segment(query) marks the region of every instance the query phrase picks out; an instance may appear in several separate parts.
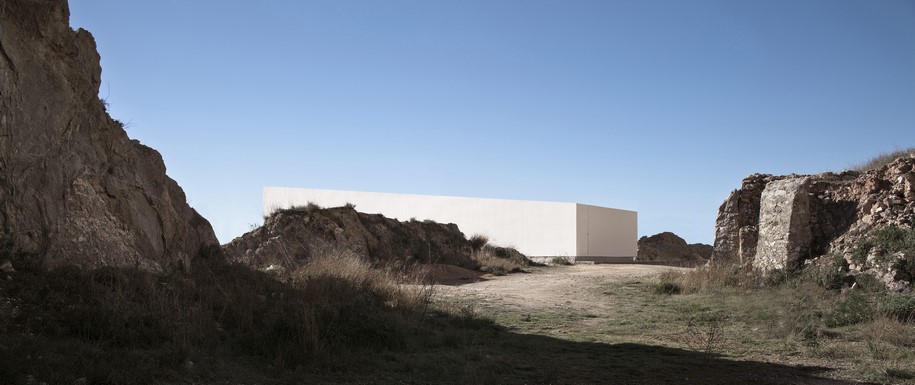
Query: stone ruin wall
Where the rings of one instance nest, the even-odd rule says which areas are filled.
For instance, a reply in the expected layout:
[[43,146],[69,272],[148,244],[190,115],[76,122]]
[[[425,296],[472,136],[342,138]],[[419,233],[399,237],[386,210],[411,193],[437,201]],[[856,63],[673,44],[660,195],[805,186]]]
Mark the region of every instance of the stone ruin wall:
[[720,207],[717,220],[713,260],[734,262],[753,266],[765,270],[795,266],[808,259],[835,252],[849,259],[856,243],[872,229],[889,225],[910,228],[915,221],[915,158],[902,158],[880,169],[863,173],[851,171],[810,175],[775,176],[756,173],[745,178],[740,189],[734,190]]

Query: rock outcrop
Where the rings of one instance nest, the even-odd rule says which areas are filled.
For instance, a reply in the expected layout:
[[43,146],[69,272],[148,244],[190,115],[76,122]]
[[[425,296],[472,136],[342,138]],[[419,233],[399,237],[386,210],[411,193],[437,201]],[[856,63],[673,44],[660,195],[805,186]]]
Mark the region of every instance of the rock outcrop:
[[455,224],[442,224],[430,221],[411,221],[403,222],[376,214],[360,213],[350,206],[324,209],[308,207],[280,210],[268,217],[262,226],[237,238],[222,247],[228,259],[260,269],[275,268],[292,269],[306,262],[316,254],[345,252],[354,253],[376,264],[447,264],[472,269],[477,267],[471,256],[474,248]]
[[903,157],[872,171],[778,176],[755,174],[744,179],[741,189],[733,191],[720,208],[716,224],[713,260],[737,262],[764,270],[798,267],[807,260],[830,253],[841,255],[852,265],[852,269],[867,270],[867,266],[855,266],[854,249],[872,230],[887,227],[911,228],[915,220],[915,158]]
[[66,0],[3,0],[0,4],[0,240],[6,247],[33,256],[48,268],[68,264],[90,267],[103,265],[132,266],[157,271],[184,264],[204,247],[218,244],[210,224],[188,205],[182,189],[166,175],[163,160],[156,151],[128,138],[121,124],[108,115],[98,93],[101,80],[101,68],[93,36],[84,30],[73,31],[69,25],[69,9]]
[[638,251],[636,261],[703,261],[711,257],[712,250],[712,246],[699,243],[695,244],[688,244],[685,240],[673,233],[669,232],[664,232],[650,236],[643,236],[638,241]]

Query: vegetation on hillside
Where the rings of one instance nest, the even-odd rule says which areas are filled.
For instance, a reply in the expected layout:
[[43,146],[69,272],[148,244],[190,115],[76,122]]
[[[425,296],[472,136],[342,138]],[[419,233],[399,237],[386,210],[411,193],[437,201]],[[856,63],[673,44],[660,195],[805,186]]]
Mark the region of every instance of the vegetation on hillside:
[[910,157],[915,156],[915,147],[883,153],[876,156],[867,161],[853,165],[851,169],[856,171],[863,172],[878,169],[883,166],[890,163],[899,158],[904,157]]
[[[896,382],[915,379],[915,345],[915,293],[888,293],[884,283],[869,273],[849,274],[847,262],[840,256],[827,255],[797,271],[775,271],[765,274],[744,269],[737,265],[713,264],[688,271],[672,271],[661,274],[651,288],[654,293],[665,295],[684,295],[702,302],[715,298],[715,303],[724,302],[726,306],[712,308],[725,314],[740,315],[739,322],[755,329],[769,323],[774,324],[762,339],[761,346],[779,341],[798,346],[802,353],[813,358],[827,354],[846,361],[852,360],[855,374],[866,380]],[[915,257],[915,230],[888,227],[877,230],[858,244],[856,255],[867,255],[872,249],[880,250],[881,255],[902,251]],[[915,264],[909,258],[898,262],[904,265]]]

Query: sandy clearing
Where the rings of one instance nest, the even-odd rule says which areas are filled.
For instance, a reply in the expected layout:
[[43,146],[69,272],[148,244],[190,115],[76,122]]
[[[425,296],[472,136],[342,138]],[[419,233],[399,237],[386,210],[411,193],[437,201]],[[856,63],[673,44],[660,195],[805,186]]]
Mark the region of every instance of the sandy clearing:
[[683,268],[651,265],[578,264],[570,266],[558,266],[532,269],[531,273],[521,273],[504,276],[485,276],[487,280],[458,286],[437,286],[435,290],[438,298],[466,301],[487,307],[495,307],[505,310],[524,312],[552,309],[587,310],[599,310],[610,305],[599,300],[600,294],[598,287],[603,284],[631,280],[650,279],[663,271],[672,270],[686,270]]

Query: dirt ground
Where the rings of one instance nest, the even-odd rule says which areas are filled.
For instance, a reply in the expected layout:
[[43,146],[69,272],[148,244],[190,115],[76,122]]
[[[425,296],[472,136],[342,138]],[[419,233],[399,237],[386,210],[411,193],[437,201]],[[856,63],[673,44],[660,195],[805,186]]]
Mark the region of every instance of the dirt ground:
[[[752,316],[736,313],[723,321],[709,321],[708,325],[697,323],[711,315],[744,309],[728,305],[734,298],[711,295],[664,296],[649,290],[661,272],[673,270],[685,272],[688,268],[655,265],[577,264],[575,265],[530,268],[529,272],[500,276],[481,276],[477,282],[465,280],[465,284],[435,286],[435,295],[440,302],[464,304],[482,316],[491,318],[527,344],[525,349],[502,354],[529,354],[534,361],[542,361],[536,354],[524,351],[546,352],[557,349],[565,355],[582,354],[566,364],[579,366],[574,376],[561,378],[555,383],[604,383],[609,373],[632,372],[631,383],[704,383],[829,384],[871,383],[860,378],[862,370],[852,368],[864,355],[838,356],[827,351],[833,342],[841,344],[840,340],[823,342],[819,347],[798,346],[783,339],[767,337],[759,325],[746,323]],[[594,355],[615,358],[612,366],[603,359],[593,359]],[[542,343],[534,344],[528,340],[542,338]],[[843,345],[836,349],[844,352],[851,349]],[[654,348],[666,352],[657,355]],[[886,366],[893,370],[898,363]]]
[[597,311],[610,308],[613,304],[601,299],[604,297],[596,287],[610,283],[652,278],[664,271],[684,268],[654,265],[586,264],[577,264],[569,266],[558,266],[546,268],[534,268],[528,273],[513,274],[504,276],[484,276],[482,281],[460,285],[444,285],[436,287],[437,295],[444,299],[459,299],[468,300],[485,307],[499,308],[507,311],[532,312],[547,310]]

